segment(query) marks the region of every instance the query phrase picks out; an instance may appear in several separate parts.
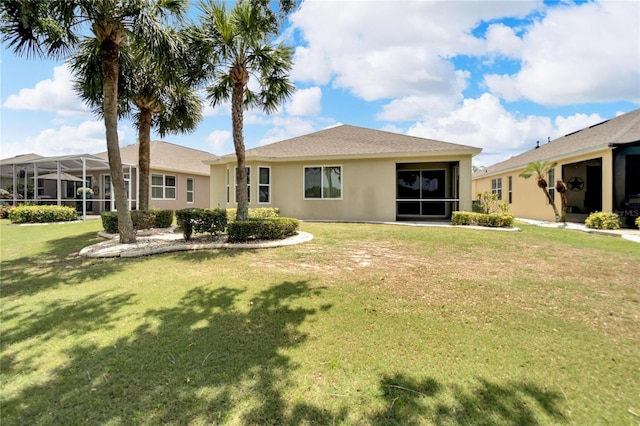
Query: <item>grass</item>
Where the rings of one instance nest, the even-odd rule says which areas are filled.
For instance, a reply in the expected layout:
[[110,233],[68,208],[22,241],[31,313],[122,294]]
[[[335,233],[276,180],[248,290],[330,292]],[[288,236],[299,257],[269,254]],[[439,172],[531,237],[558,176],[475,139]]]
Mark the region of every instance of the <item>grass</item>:
[[16,227],[1,221],[1,424],[279,424],[486,424],[637,424],[640,418],[640,245],[618,238],[523,225],[520,233],[355,224],[301,224],[315,239],[302,245],[265,250],[228,250],[175,253],[135,259],[86,259],[76,256],[79,249],[98,240],[99,221],[59,225]]

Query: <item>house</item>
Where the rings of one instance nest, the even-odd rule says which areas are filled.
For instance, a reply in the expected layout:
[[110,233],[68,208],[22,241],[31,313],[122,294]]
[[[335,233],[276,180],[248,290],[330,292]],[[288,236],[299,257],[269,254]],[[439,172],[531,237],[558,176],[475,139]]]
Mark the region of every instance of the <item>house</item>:
[[[151,141],[150,146],[150,208],[171,209],[175,210],[190,207],[206,208],[210,205],[209,192],[209,168],[202,162],[219,158],[211,153],[161,141]],[[138,143],[120,148],[122,163],[133,164],[137,165],[139,148]],[[108,160],[107,151],[95,155]],[[137,172],[133,176],[133,186],[137,180]]]
[[[103,152],[94,155],[85,154],[45,157],[35,154],[28,154],[0,160],[0,188],[5,190],[3,197],[5,202],[18,203],[27,202],[75,206],[82,215],[95,214],[115,209],[107,153]],[[209,207],[209,168],[202,163],[203,159],[216,159],[215,155],[201,151],[161,141],[152,141],[150,149],[151,193],[150,208],[177,209],[189,207]],[[138,144],[121,148],[121,156],[130,209],[136,209],[137,204],[138,160]],[[81,187],[91,188],[91,193],[84,202],[78,192]]]
[[549,221],[555,221],[553,212],[534,179],[526,180],[518,176],[530,162],[547,160],[558,164],[546,177],[556,204],[560,210],[560,201],[552,189],[558,179],[563,180],[568,188],[566,195],[568,207],[567,220],[583,222],[590,213],[597,211],[614,211],[621,217],[623,225],[631,226],[640,213],[640,109],[638,109],[540,145],[528,151],[486,168],[476,171],[473,175],[473,194],[488,192],[496,193],[500,199],[507,201],[511,212],[518,217]]
[[[248,175],[249,207],[277,207],[282,215],[307,220],[364,221],[425,220],[448,218],[454,210],[472,210],[471,161],[482,149],[468,146],[346,125],[342,125],[314,133],[246,150],[246,164]],[[210,166],[211,206],[226,208],[236,206],[235,187],[236,154],[230,154],[207,162]]]

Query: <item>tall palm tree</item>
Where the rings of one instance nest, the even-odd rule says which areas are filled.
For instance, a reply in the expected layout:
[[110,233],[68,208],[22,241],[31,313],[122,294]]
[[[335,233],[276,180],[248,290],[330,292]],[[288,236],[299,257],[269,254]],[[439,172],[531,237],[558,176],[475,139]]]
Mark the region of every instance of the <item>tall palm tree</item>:
[[[138,131],[138,145],[139,189],[138,206],[139,210],[148,210],[150,198],[150,153],[151,129],[155,128],[162,138],[169,133],[192,132],[202,118],[202,100],[195,91],[185,58],[188,50],[178,34],[168,27],[166,37],[176,37],[175,50],[171,52],[164,52],[163,58],[152,58],[144,48],[135,42],[123,47],[120,52],[119,101],[119,112],[121,116],[131,116]],[[96,44],[94,39],[89,39],[84,42],[72,61],[71,66],[77,79],[75,87],[79,95],[92,106],[98,115],[102,115],[102,92],[99,86],[100,74],[95,72],[101,68],[100,46]],[[171,66],[166,66],[169,55]]]
[[120,243],[135,243],[135,234],[129,210],[117,132],[118,112],[118,85],[120,49],[132,38],[144,43],[148,52],[160,52],[169,50],[167,44],[172,42],[162,36],[165,23],[171,18],[182,19],[189,0],[175,0],[158,2],[151,0],[4,0],[0,4],[2,40],[16,53],[28,56],[52,57],[67,57],[73,54],[88,26],[100,45],[102,58],[102,72],[103,109],[110,171],[118,214]]
[[[245,147],[243,133],[243,120],[244,108],[257,107],[268,113],[275,112],[279,105],[290,97],[295,89],[288,77],[288,72],[292,66],[293,49],[281,43],[276,44],[271,41],[274,27],[268,23],[271,16],[263,8],[250,1],[237,2],[231,10],[227,10],[225,3],[217,3],[209,0],[200,4],[201,9],[200,26],[190,28],[192,47],[198,59],[204,61],[200,68],[203,72],[202,76],[209,84],[206,88],[207,97],[213,107],[223,104],[231,100],[233,140],[237,160],[236,177],[237,187],[236,191],[237,209],[236,220],[248,220],[248,202],[247,179],[245,164]],[[254,91],[248,88],[249,78],[254,77],[258,90]]]
[[556,222],[559,222],[561,218],[555,203],[548,190],[548,183],[544,176],[548,176],[549,172],[555,168],[557,164],[556,162],[550,162],[546,160],[542,161],[536,161],[528,163],[526,167],[519,175],[521,177],[527,179],[533,176],[535,176],[537,180],[537,186],[542,189],[548,202],[551,206],[554,212]]
[[565,223],[566,221],[567,205],[568,207],[566,195],[567,187],[565,183],[561,180],[557,180],[555,187],[556,193],[560,194],[561,204],[561,208],[560,213],[559,222]]

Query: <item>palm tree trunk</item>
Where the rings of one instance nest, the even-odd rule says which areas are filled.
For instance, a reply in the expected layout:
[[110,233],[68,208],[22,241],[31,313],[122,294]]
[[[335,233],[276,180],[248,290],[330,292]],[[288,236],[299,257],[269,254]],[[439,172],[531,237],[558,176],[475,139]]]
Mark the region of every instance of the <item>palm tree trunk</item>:
[[148,210],[150,203],[150,138],[152,114],[151,110],[147,108],[140,108],[139,129],[139,151],[138,155],[139,169],[140,173],[138,186],[139,190],[139,210]]
[[560,218],[560,216],[557,208],[554,201],[549,192],[547,188],[542,188],[548,201],[552,208],[554,212],[556,222],[559,222]]
[[233,140],[237,158],[236,181],[237,182],[236,191],[237,210],[236,221],[243,221],[248,220],[248,201],[247,176],[245,162],[245,147],[243,137],[243,106],[244,84],[240,83],[233,84],[232,97],[232,120]]
[[129,211],[117,131],[117,101],[119,46],[108,39],[103,42],[102,51],[104,104],[103,109],[105,121],[107,149],[111,176],[118,216],[118,228],[121,243],[134,243],[136,240],[130,213]]

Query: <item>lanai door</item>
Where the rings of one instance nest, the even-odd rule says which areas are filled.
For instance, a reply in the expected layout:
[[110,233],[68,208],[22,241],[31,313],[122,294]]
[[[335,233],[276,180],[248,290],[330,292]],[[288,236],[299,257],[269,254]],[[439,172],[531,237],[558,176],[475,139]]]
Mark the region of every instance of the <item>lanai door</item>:
[[397,195],[396,193],[397,214],[398,218],[407,218],[405,219],[426,217],[431,218],[445,218],[447,214],[446,202],[447,190],[447,169],[414,169],[412,170],[397,170]]

